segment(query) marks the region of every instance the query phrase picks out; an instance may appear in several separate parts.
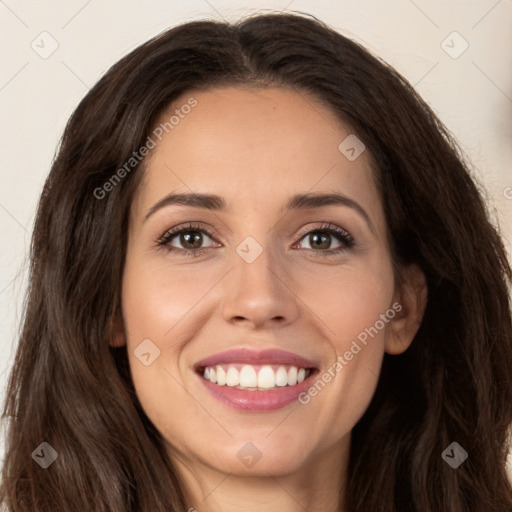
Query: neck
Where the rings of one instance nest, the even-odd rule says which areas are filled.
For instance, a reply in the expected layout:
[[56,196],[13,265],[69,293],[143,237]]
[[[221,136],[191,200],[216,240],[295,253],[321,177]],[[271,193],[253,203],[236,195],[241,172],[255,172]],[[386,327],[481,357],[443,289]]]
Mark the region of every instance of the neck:
[[273,474],[271,468],[253,476],[227,473],[202,462],[187,460],[174,454],[173,461],[185,486],[185,493],[188,512],[237,512],[244,510],[251,512],[268,512],[269,508],[283,512],[343,512],[343,503],[350,443],[350,435],[335,448],[331,447],[324,452],[311,457],[297,470],[282,474]]

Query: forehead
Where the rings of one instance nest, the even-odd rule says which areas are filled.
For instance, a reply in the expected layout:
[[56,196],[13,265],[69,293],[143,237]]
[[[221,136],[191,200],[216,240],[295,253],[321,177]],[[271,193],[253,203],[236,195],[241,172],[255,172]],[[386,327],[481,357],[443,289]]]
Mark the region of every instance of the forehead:
[[[137,208],[141,214],[162,196],[172,191],[214,193],[225,197],[229,208],[238,211],[245,208],[270,210],[282,207],[287,198],[297,193],[314,192],[340,192],[357,200],[379,217],[382,212],[379,197],[372,177],[371,156],[367,150],[352,162],[338,147],[349,137],[354,137],[349,127],[340,122],[328,108],[306,93],[280,88],[223,87],[204,91],[193,91],[185,94],[163,112],[156,124],[156,128],[160,127],[161,140],[153,135],[156,145],[149,157],[138,196]],[[193,109],[183,106],[195,103]]]

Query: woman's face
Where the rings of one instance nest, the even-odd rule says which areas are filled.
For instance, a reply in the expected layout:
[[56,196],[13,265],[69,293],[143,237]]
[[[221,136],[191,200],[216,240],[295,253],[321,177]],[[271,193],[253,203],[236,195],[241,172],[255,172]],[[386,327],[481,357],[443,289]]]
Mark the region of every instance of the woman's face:
[[[112,344],[126,343],[135,390],[145,412],[167,442],[169,453],[188,467],[201,466],[231,474],[282,474],[313,466],[330,454],[338,455],[349,446],[351,430],[363,414],[374,394],[384,352],[398,353],[406,349],[411,339],[405,326],[408,308],[402,307],[402,291],[395,287],[382,203],[371,175],[369,152],[331,112],[307,95],[278,88],[258,89],[227,87],[186,94],[160,119],[163,124],[174,114],[173,122],[155,132],[144,178],[132,205],[122,296],[124,330]],[[179,202],[172,194],[208,195]],[[170,229],[187,228],[182,234],[169,234]]]

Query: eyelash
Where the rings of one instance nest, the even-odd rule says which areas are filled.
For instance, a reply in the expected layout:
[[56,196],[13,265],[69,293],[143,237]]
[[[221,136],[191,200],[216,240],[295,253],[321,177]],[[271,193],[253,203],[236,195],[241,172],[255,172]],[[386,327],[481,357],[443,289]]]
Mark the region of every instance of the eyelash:
[[[331,223],[325,223],[320,226],[300,234],[299,242],[303,240],[307,235],[314,233],[319,233],[332,235],[338,238],[338,240],[344,244],[344,246],[331,250],[305,249],[314,252],[323,257],[331,257],[348,250],[352,248],[355,244],[353,237],[345,230]],[[177,253],[186,257],[187,256],[197,257],[204,253],[209,247],[195,250],[189,249],[181,249],[168,246],[172,239],[184,232],[195,231],[205,234],[213,240],[213,234],[208,230],[198,224],[191,223],[187,226],[172,228],[155,241],[158,248],[164,248],[168,251]]]

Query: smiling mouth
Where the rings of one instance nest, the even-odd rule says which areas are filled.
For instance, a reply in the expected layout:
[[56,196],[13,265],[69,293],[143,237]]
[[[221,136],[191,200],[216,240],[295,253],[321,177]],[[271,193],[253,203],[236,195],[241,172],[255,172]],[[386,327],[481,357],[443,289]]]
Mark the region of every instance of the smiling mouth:
[[226,363],[200,367],[197,369],[197,373],[205,379],[218,386],[250,391],[266,391],[294,387],[301,383],[311,375],[315,370],[314,368],[305,368],[292,365],[282,365],[272,364],[256,365],[246,364]]

